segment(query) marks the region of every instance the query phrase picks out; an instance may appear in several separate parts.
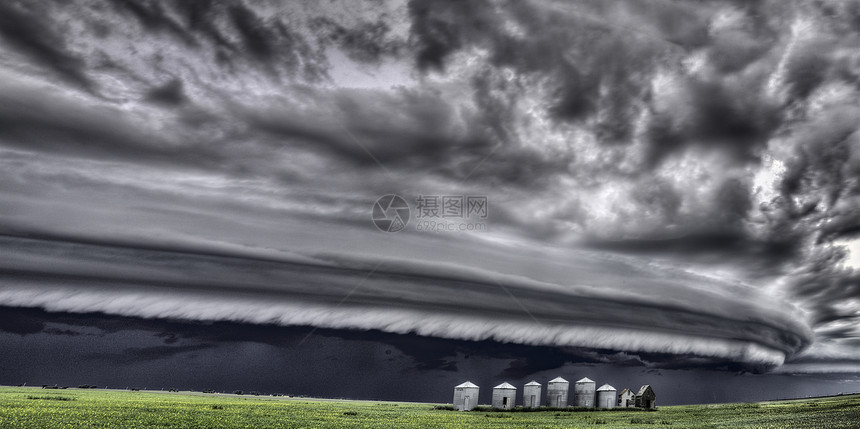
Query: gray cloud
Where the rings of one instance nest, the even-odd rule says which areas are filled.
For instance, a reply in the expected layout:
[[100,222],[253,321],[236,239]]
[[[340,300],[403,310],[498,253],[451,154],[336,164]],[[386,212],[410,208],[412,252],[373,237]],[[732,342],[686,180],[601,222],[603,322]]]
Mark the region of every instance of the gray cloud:
[[[490,339],[530,344],[556,344],[657,352],[665,350],[723,358],[734,358],[750,364],[775,365],[805,347],[810,339],[804,324],[772,307],[747,306],[752,290],[734,288],[735,296],[688,286],[695,281],[708,285],[714,281],[689,275],[672,283],[659,280],[660,273],[614,261],[594,259],[589,270],[576,272],[584,280],[601,272],[627,272],[627,278],[637,278],[643,293],[623,293],[624,283],[613,285],[609,280],[600,289],[583,283],[562,286],[508,274],[499,274],[448,264],[442,274],[438,266],[390,259],[368,274],[369,263],[320,254],[313,263],[233,255],[224,256],[5,238],[4,248],[14,249],[15,257],[4,262],[3,302],[25,306],[46,306],[55,311],[95,311],[133,316],[293,324],[309,324],[340,328],[357,327],[400,333],[415,331],[427,335],[476,340]],[[647,319],[648,332],[625,331]],[[498,282],[504,283],[517,299],[501,293]],[[338,305],[345,294],[350,294],[349,304]],[[668,298],[682,292],[684,300]],[[109,260],[110,272],[102,269]],[[692,303],[707,302],[706,308]],[[530,310],[517,311],[519,304]],[[34,282],[44,288],[31,289]],[[750,314],[739,320],[736,314]]]
[[49,10],[41,10],[41,6],[14,1],[5,3],[0,8],[0,34],[5,42],[18,51],[31,58],[36,63],[47,68],[61,78],[76,86],[89,91],[93,90],[93,83],[87,75],[84,61],[77,55],[69,51],[63,42],[62,37],[53,30],[51,22],[40,19],[39,15],[49,14]]
[[183,147],[161,135],[139,127],[118,109],[106,106],[73,104],[70,98],[59,96],[49,96],[35,88],[15,87],[6,82],[0,95],[3,106],[0,110],[0,137],[8,147],[57,153],[93,159],[134,160],[156,164],[191,165],[198,163],[210,164],[219,162],[210,158],[211,154],[195,150],[196,146],[192,144]]
[[[856,351],[859,332],[850,328],[860,310],[856,276],[841,245],[858,237],[858,101],[860,69],[856,2],[789,5],[779,2],[693,4],[682,2],[394,2],[295,6],[271,2],[152,2],[35,6],[16,3],[0,6],[0,44],[6,54],[0,62],[0,229],[5,243],[0,304],[152,317],[176,317],[414,332],[450,338],[693,355],[774,366],[787,359],[797,368],[825,367]],[[386,193],[400,193],[413,203],[418,195],[486,195],[492,207],[486,234],[379,234],[368,220],[371,202]],[[337,304],[381,260],[384,266],[342,304]]]

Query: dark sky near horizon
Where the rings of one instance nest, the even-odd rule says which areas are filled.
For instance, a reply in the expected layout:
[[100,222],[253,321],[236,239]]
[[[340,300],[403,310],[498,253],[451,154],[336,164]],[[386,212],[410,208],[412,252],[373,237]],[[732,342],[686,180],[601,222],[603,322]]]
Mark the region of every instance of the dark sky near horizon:
[[[259,390],[384,399],[445,400],[452,386],[468,378],[485,386],[564,374],[630,387],[650,381],[669,403],[723,401],[738,389],[749,399],[860,391],[860,1],[348,1],[81,1],[71,2],[2,2],[0,9],[0,383],[135,384],[181,382],[186,387]],[[420,211],[418,200],[435,196],[486,198],[486,216],[444,217]],[[371,220],[374,201],[388,193],[404,197],[411,218],[402,232],[381,232]],[[426,231],[425,222],[445,223],[455,230]]]
[[752,374],[730,361],[700,361],[692,366],[693,356],[682,357],[655,353],[621,353],[613,350],[528,346],[490,341],[475,342],[371,331],[317,329],[307,326],[285,326],[136,318],[99,314],[50,313],[43,310],[0,307],[0,314],[6,316],[0,323],[0,356],[4,364],[0,371],[0,384],[38,386],[44,384],[66,386],[86,384],[119,389],[132,388],[234,391],[272,393],[337,398],[450,403],[452,387],[467,378],[482,387],[481,402],[490,403],[492,387],[506,380],[521,389],[523,384],[535,379],[546,386],[547,381],[560,375],[572,382],[585,376],[614,386],[619,390],[649,384],[657,391],[659,404],[667,405],[778,399],[856,392],[860,389],[860,377],[855,374]]

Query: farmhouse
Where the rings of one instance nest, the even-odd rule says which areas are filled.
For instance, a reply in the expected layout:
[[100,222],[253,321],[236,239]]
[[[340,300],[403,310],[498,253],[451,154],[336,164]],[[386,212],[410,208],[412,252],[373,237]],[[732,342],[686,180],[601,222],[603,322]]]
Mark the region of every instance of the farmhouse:
[[635,395],[633,391],[625,387],[618,396],[618,404],[617,402],[618,407],[626,408],[630,408],[634,407],[635,403]]
[[541,401],[541,395],[542,385],[534,380],[524,385],[523,394],[523,406],[526,408],[536,408],[540,406]]
[[569,382],[561,377],[558,377],[548,382],[546,403],[548,407],[553,407],[562,408],[568,406],[568,400]]
[[596,405],[599,408],[603,408],[610,409],[615,407],[617,402],[616,395],[616,389],[612,386],[608,384],[604,384],[596,390],[597,394]]
[[595,396],[595,389],[596,383],[592,380],[586,377],[576,381],[574,388],[574,406],[579,407],[588,407],[590,408],[595,406],[594,402]]
[[648,385],[642,385],[635,397],[635,406],[639,408],[650,409],[656,409],[656,396],[652,388]]
[[463,411],[468,411],[472,409],[477,405],[479,394],[479,387],[471,382],[467,381],[454,387],[454,392],[453,405],[456,410]]
[[511,409],[514,407],[516,396],[516,387],[504,381],[502,384],[494,387],[493,391],[492,404],[493,408],[502,409]]

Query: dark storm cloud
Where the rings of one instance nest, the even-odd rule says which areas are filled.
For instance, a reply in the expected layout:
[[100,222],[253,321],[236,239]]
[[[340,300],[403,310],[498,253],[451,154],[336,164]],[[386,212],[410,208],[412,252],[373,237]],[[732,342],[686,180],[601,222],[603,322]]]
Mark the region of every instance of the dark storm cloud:
[[[159,35],[165,35],[173,41],[178,41],[195,56],[208,61],[214,60],[218,65],[234,71],[237,64],[247,62],[252,66],[264,69],[275,79],[281,79],[282,75],[297,76],[313,81],[323,80],[326,76],[325,56],[310,42],[308,33],[295,31],[297,18],[288,14],[262,14],[240,1],[201,1],[169,3],[154,1],[121,1],[110,4],[120,17],[130,17],[143,31]],[[101,24],[113,37],[119,36],[120,29],[113,28],[113,24],[126,22],[121,19]],[[160,61],[164,58],[157,55],[153,60]]]
[[271,60],[276,49],[272,41],[274,33],[267,30],[263,24],[262,20],[246,8],[238,6],[234,6],[230,8],[228,13],[231,21],[241,35],[244,46],[252,55],[265,62]]
[[[432,6],[413,1],[410,11],[418,47],[414,60],[423,71],[445,71],[456,53],[485,48],[495,65],[513,67],[528,75],[550,77],[554,83],[544,108],[558,123],[579,123],[602,144],[632,144],[636,139],[635,122],[645,111],[644,144],[636,175],[647,177],[667,162],[692,151],[726,155],[734,166],[760,165],[762,154],[773,148],[773,139],[795,142],[781,182],[782,196],[755,207],[751,183],[728,178],[714,194],[706,216],[681,212],[690,189],[661,189],[650,195],[647,178],[632,196],[648,214],[664,221],[662,227],[636,233],[634,239],[620,234],[587,241],[600,249],[718,264],[729,261],[737,267],[746,266],[751,275],[780,275],[794,265],[815,263],[816,253],[833,254],[824,261],[836,265],[846,254],[827,250],[809,252],[813,239],[820,244],[856,235],[856,151],[852,149],[857,133],[856,103],[839,101],[814,113],[804,110],[825,86],[844,83],[855,87],[855,72],[835,72],[855,68],[840,58],[834,45],[856,45],[857,33],[850,28],[851,6],[822,6],[830,30],[823,30],[814,19],[798,20],[790,11],[765,2],[718,10],[709,5],[697,8],[681,3],[586,2],[565,8],[546,4],[512,6],[520,13],[508,15],[498,4],[470,5],[447,3]],[[797,278],[788,289],[815,301],[803,305],[812,311],[815,325],[855,317],[857,308],[851,304],[838,311],[839,303],[854,297],[853,279],[827,265]],[[643,85],[642,79],[674,68],[671,86]],[[705,54],[716,72],[697,73],[691,65],[695,50]],[[517,37],[509,26],[527,28],[528,37]],[[566,219],[583,222],[583,211],[574,211]],[[836,330],[834,336],[856,336],[854,331]],[[790,33],[778,22],[795,21]]]
[[205,153],[193,145],[181,146],[158,135],[139,128],[118,109],[96,105],[88,106],[72,104],[71,99],[60,96],[50,96],[34,88],[17,88],[5,83],[0,94],[0,139],[5,145],[24,149],[58,153],[86,158],[147,161],[157,164],[190,165],[199,163],[212,165],[214,153]]
[[424,2],[409,2],[409,9],[410,15],[413,21],[411,30],[417,48],[415,57],[418,68],[422,70],[434,69],[440,71],[444,71],[446,58],[464,45],[462,33],[472,27],[480,31],[486,28],[487,21],[485,15],[490,9],[488,2],[472,2],[442,1],[435,4]]
[[[841,265],[847,258],[839,243],[858,236],[858,100],[857,9],[852,3],[795,4],[712,2],[390,2],[327,4],[126,1],[88,7],[0,5],[0,44],[12,54],[2,58],[0,93],[0,231],[6,233],[0,292],[7,304],[144,316],[406,332],[465,340],[509,341],[547,349],[516,348],[502,369],[519,376],[569,363],[631,365],[640,361],[659,361],[668,369],[701,359],[701,366],[727,369],[772,367],[787,359],[837,359],[856,349],[857,332],[849,328],[858,310],[856,275]],[[381,234],[368,222],[370,204],[384,193],[400,193],[412,202],[419,194],[485,194],[491,202],[492,229],[483,235]],[[445,372],[466,371],[467,342],[448,347],[402,344],[401,353],[414,357],[419,368]],[[129,350],[166,357],[188,345],[168,334],[164,344],[129,346]],[[22,316],[7,328],[24,334],[38,328]],[[213,339],[210,347],[177,354],[214,353],[225,339]],[[555,346],[581,347],[559,353]]]
[[[762,17],[764,12],[783,19],[788,12],[764,3],[720,10],[710,7],[694,8],[689,5],[651,2],[647,5],[622,2],[586,3],[568,7],[517,5],[517,15],[506,16],[506,8],[445,3],[431,7],[417,2],[412,5],[413,35],[418,41],[417,63],[425,68],[442,70],[454,53],[477,47],[490,49],[490,59],[498,66],[513,66],[526,73],[550,76],[560,85],[553,92],[557,104],[546,105],[546,110],[560,121],[587,122],[599,111],[606,112],[591,131],[601,143],[631,143],[637,102],[644,102],[650,117],[645,129],[646,145],[642,168],[651,172],[666,159],[693,148],[727,154],[738,165],[755,165],[771,139],[780,135],[788,117],[785,103],[807,100],[823,83],[841,79],[832,72],[834,52],[824,47],[836,37],[824,32],[798,43],[802,29],[787,35],[776,22]],[[798,251],[808,231],[796,230],[786,235],[781,225],[773,233],[755,234],[737,224],[748,220],[750,183],[729,187],[726,204],[715,203],[718,217],[734,217],[737,222],[723,223],[702,229],[671,234],[655,230],[656,237],[632,240],[630,248],[644,250],[649,242],[664,244],[654,251],[671,253],[680,245],[685,252],[760,258],[762,266],[780,264],[804,254]],[[671,90],[683,97],[683,105],[665,107],[652,89],[640,81],[659,67],[678,67],[677,60],[700,48],[721,74],[676,77]],[[818,172],[834,172],[829,180],[836,188],[853,183],[842,167],[825,166],[828,158],[840,164],[849,157],[842,143],[817,138],[815,143],[826,150],[811,150],[807,144],[799,146],[799,159],[791,163],[783,185],[791,187],[798,180],[810,180],[804,169],[808,166]],[[780,78],[788,97],[784,100],[760,96],[775,80],[764,74],[760,64],[778,65],[780,61]],[[827,19],[837,19],[833,32],[857,38],[841,25],[846,12],[828,7]],[[503,27],[514,24],[531,30],[528,37],[516,37]],[[666,206],[666,222],[678,221],[677,201]],[[846,216],[824,228],[854,230]],[[838,116],[853,117],[849,108],[817,120],[838,121]],[[846,133],[837,137],[842,140],[856,131],[848,119]],[[716,25],[715,15],[724,14],[727,24]],[[627,12],[638,15],[636,25],[632,25]],[[577,26],[577,32],[568,31],[571,24]],[[620,250],[625,240],[615,241]],[[831,195],[841,189],[827,189]],[[682,235],[681,239],[664,237]]]
[[[503,279],[522,305],[533,310],[528,314],[548,324],[532,326],[528,335],[512,330],[509,334],[470,320],[476,316],[488,320],[509,320],[510,298],[498,295],[498,283],[479,271],[448,269],[445,276],[419,264],[391,261],[368,277],[360,262],[329,256],[314,264],[233,256],[229,257],[76,244],[4,238],[7,248],[15,248],[18,256],[3,265],[3,275],[12,284],[25,288],[34,283],[63,285],[38,294],[6,288],[4,300],[27,306],[46,305],[51,294],[66,294],[65,289],[70,287],[82,294],[92,294],[91,299],[59,299],[57,310],[102,311],[129,315],[199,319],[224,318],[222,299],[246,301],[250,312],[235,307],[229,320],[294,324],[315,320],[331,327],[351,327],[351,312],[373,309],[375,315],[362,317],[363,328],[395,332],[414,331],[455,338],[510,340],[538,344],[553,342],[560,329],[576,325],[593,327],[597,332],[627,327],[636,320],[648,320],[649,334],[655,336],[640,343],[642,350],[659,350],[674,336],[687,336],[691,331],[711,338],[712,346],[681,345],[695,353],[733,354],[736,347],[754,347],[743,353],[742,360],[764,364],[772,363],[774,349],[789,356],[805,347],[809,339],[800,324],[787,329],[779,314],[751,313],[747,320],[737,320],[731,313],[742,304],[731,297],[700,291],[713,310],[663,303],[633,295],[610,296],[582,291],[576,293],[547,290],[526,280]],[[151,302],[144,308],[136,309],[108,296],[123,292],[123,288],[145,294]],[[252,310],[260,299],[292,309],[281,317]],[[424,315],[430,307],[446,321],[404,324],[403,315]],[[318,313],[314,306],[335,304],[352,288],[350,303]],[[458,313],[471,315],[461,322],[462,333],[444,328]],[[59,257],[75,265],[34,270],[35,264],[42,266]],[[171,298],[190,306],[186,311],[162,300],[173,290],[181,295]],[[98,267],[107,260],[111,260],[111,274],[102,272]],[[473,297],[467,303],[455,297],[459,294]],[[518,323],[533,325],[530,319],[520,316]],[[356,282],[368,283],[360,290],[354,290]],[[384,311],[396,303],[397,312]],[[748,342],[751,346],[734,345],[737,341]],[[726,301],[727,307],[721,309],[717,301]],[[304,311],[295,304],[305,302]],[[43,254],[45,247],[54,249]]]
[[207,349],[213,347],[208,345],[188,345],[186,346],[163,346],[141,347],[133,347],[124,349],[121,353],[94,353],[84,356],[85,360],[96,361],[100,361],[106,364],[119,365],[155,360],[168,359],[178,355]]
[[[667,62],[673,63],[688,49],[707,47],[711,41],[707,29],[709,23],[702,11],[682,4],[669,6],[662,2],[653,2],[648,6],[622,2],[611,2],[616,8],[590,2],[565,8],[555,3],[511,6],[519,13],[506,16],[508,12],[491,6],[457,2],[434,3],[412,2],[413,35],[419,47],[416,56],[419,67],[442,69],[446,58],[454,52],[473,47],[488,48],[494,65],[514,67],[526,74],[549,76],[556,84],[545,108],[558,122],[594,122],[593,133],[603,144],[630,144],[636,119],[642,110],[641,102],[654,104],[653,95],[645,82],[645,78]],[[690,78],[675,88],[689,97],[683,115],[689,118],[680,124],[676,117],[683,112],[677,110],[653,111],[646,135],[649,143],[643,167],[653,167],[668,157],[691,146],[710,148],[717,146],[744,162],[754,161],[780,122],[778,106],[763,102],[751,89],[761,87],[762,78],[746,78],[738,84]],[[645,30],[637,30],[622,22],[618,9],[639,15]],[[529,37],[515,37],[502,28],[510,22],[523,26]],[[804,70],[804,64],[796,64],[791,70]],[[765,51],[756,51],[759,60]]]
[[852,272],[847,272],[829,267],[818,272],[812,272],[805,275],[798,275],[796,282],[792,291],[801,296],[811,298],[809,306],[815,311],[812,320],[813,326],[819,327],[838,322],[844,322],[841,329],[829,329],[819,331],[819,336],[823,339],[843,338],[841,339],[859,338],[854,335],[848,335],[858,320],[857,310],[850,304],[852,299],[856,300],[860,299],[860,276]]
[[390,37],[391,28],[388,23],[382,20],[374,22],[367,22],[348,28],[327,17],[317,17],[309,23],[310,28],[316,32],[317,36],[340,47],[351,59],[365,63],[378,63],[386,57],[396,57],[404,47],[405,41]]
[[218,28],[216,24],[216,19],[223,10],[224,2],[216,0],[200,0],[188,2],[176,2],[171,5],[177,9],[179,15],[183,17],[189,31],[197,34],[208,39],[217,46],[233,49],[230,43]]
[[[798,234],[784,232],[755,235],[746,225],[750,220],[752,205],[749,183],[731,177],[719,185],[713,196],[714,211],[691,225],[670,230],[654,230],[652,234],[633,238],[611,239],[592,238],[585,241],[585,245],[600,249],[625,253],[672,257],[678,259],[689,258],[716,264],[728,261],[737,266],[749,266],[750,270],[762,274],[780,270],[781,266],[801,256],[803,244]],[[634,198],[649,210],[656,211],[670,223],[679,223],[682,216],[679,212],[682,201],[677,191],[670,185],[662,181],[645,181],[639,188]]]
[[[728,360],[684,355],[653,353],[626,353],[613,350],[566,347],[530,346],[492,341],[465,341],[428,337],[412,334],[396,334],[373,330],[361,331],[330,329],[313,329],[313,337],[375,343],[398,351],[413,360],[417,371],[433,373],[437,370],[460,373],[457,363],[463,364],[466,360],[499,359],[510,363],[495,376],[505,378],[527,378],[541,372],[560,369],[568,364],[589,365],[607,364],[622,367],[654,369],[689,369],[704,368],[735,371],[761,371],[756,365],[739,363]],[[182,320],[143,319],[94,313],[56,313],[37,309],[2,307],[0,311],[6,316],[28,321],[41,329],[1,329],[7,332],[20,335],[76,336],[86,334],[104,337],[119,333],[141,332],[148,336],[164,339],[163,344],[144,347],[128,347],[119,352],[87,353],[83,358],[88,361],[108,361],[115,364],[127,364],[172,358],[183,353],[213,349],[225,344],[259,343],[280,349],[303,347],[312,328],[307,326],[282,326],[225,322],[198,322]],[[801,358],[798,363],[808,363]]]
[[174,79],[161,86],[154,88],[148,92],[146,99],[151,102],[163,104],[169,106],[181,105],[187,101],[187,99],[183,91],[182,83],[179,79]]
[[[167,15],[167,11],[163,8],[163,4],[154,1],[144,2],[129,0],[120,0],[112,3],[117,9],[132,16],[145,28],[149,31],[165,31],[176,37],[186,44],[195,45],[195,41],[183,27],[176,21]],[[199,3],[195,1],[186,3]]]
[[656,114],[648,133],[651,149],[648,155],[648,163],[655,164],[687,145],[700,144],[709,147],[718,145],[740,161],[755,161],[771,135],[779,124],[778,109],[763,103],[746,88],[729,89],[721,85],[701,82],[692,82],[686,93],[691,99],[692,111],[687,113],[691,117],[686,123],[678,124],[673,117],[679,112],[675,111]]
[[4,317],[0,318],[0,331],[21,335],[32,334],[42,332],[45,328],[43,318],[37,316],[42,312],[29,309],[7,307],[3,307],[2,313]]
[[854,179],[860,172],[860,160],[856,148],[860,138],[856,125],[860,117],[860,111],[855,107],[841,110],[826,118],[813,122],[795,136],[800,143],[796,154],[787,165],[787,171],[781,183],[781,192],[793,213],[803,219],[827,218],[828,222],[820,228],[819,242],[853,236],[858,226],[856,213],[857,207],[856,198],[860,193],[860,188]]
[[284,66],[290,75],[301,71],[306,78],[319,79],[324,73],[321,68],[307,61],[317,55],[312,49],[304,36],[292,30],[290,23],[278,20],[267,22],[248,8],[238,4],[230,7],[227,12],[230,21],[237,31],[241,39],[241,51],[247,52],[262,65],[275,71]]
[[39,17],[48,13],[47,8],[32,4],[26,4],[19,2],[4,2],[0,7],[0,33],[2,40],[37,63],[49,69],[63,79],[78,87],[90,91],[94,89],[94,83],[87,77],[85,61],[67,49],[61,36],[55,32],[55,27],[49,22]]
[[298,115],[288,110],[268,110],[264,112],[250,112],[249,122],[254,126],[277,135],[295,139],[299,142],[344,158],[352,163],[377,168],[374,158],[387,166],[394,167],[415,165],[420,168],[433,167],[434,163],[448,164],[456,154],[486,153],[488,142],[486,137],[480,135],[480,130],[473,130],[467,119],[459,116],[456,110],[439,95],[404,91],[393,95],[381,95],[359,91],[345,92],[333,96],[328,111],[311,111],[304,115]]
[[[540,359],[541,355],[561,356],[557,362],[562,362],[569,352],[555,349],[488,342],[453,342],[420,336],[320,329],[301,346],[297,347],[278,338],[299,339],[310,331],[309,327],[276,327],[230,323],[195,323],[111,316],[102,314],[49,313],[39,310],[15,309],[19,313],[8,313],[6,308],[0,308],[0,314],[17,314],[26,311],[49,327],[85,332],[89,334],[69,337],[47,332],[23,336],[0,333],[0,344],[7,351],[0,377],[3,383],[35,385],[43,384],[76,386],[83,383],[114,388],[151,388],[212,389],[229,392],[237,390],[329,397],[352,397],[444,403],[450,399],[450,387],[468,378],[484,386],[497,384],[501,378],[518,386],[534,378],[543,383],[559,375],[572,380],[585,375],[622,386],[654,385],[665,403],[697,403],[738,399],[737,392],[745,392],[744,400],[773,399],[775,390],[785,397],[810,394],[810,386],[791,384],[787,376],[741,376],[720,371],[660,369],[662,377],[654,376],[647,367],[634,362],[619,365],[579,362],[576,358],[559,366],[544,359],[546,371],[527,373],[521,378],[509,372],[508,368],[521,368],[522,359]],[[128,351],[160,350],[164,331],[175,335],[179,346],[210,344],[212,348],[176,353],[151,353],[137,358]],[[426,353],[459,367],[458,371],[434,369],[418,370],[428,360],[421,357]],[[127,356],[121,365],[105,365],[105,359],[84,359],[95,352],[100,356]],[[832,387],[833,380],[821,380],[822,391],[835,393],[852,387],[843,385]],[[714,387],[703,394],[700,385],[705,382]],[[729,380],[739,386],[724,390],[722,386]],[[220,331],[229,332],[229,342],[224,342]],[[414,356],[401,354],[401,348],[413,351]],[[109,327],[100,332],[92,326]],[[399,382],[406,376],[412,383]]]
[[[553,157],[523,145],[517,136],[509,134],[498,121],[497,115],[485,110],[478,112],[462,109],[449,103],[441,93],[397,90],[385,95],[364,91],[343,91],[332,94],[312,93],[318,104],[309,108],[300,105],[287,108],[242,108],[238,111],[253,128],[270,133],[277,138],[271,143],[278,146],[298,145],[344,161],[351,165],[373,170],[383,167],[388,170],[430,174],[453,180],[469,179],[475,182],[526,188],[545,187],[550,178],[566,170],[570,161],[567,157]],[[482,105],[490,108],[491,100]]]
[[586,245],[599,249],[627,253],[651,255],[666,255],[682,258],[695,255],[701,260],[723,261],[727,258],[731,258],[733,263],[740,265],[750,264],[758,268],[772,268],[791,260],[798,255],[800,244],[791,237],[775,237],[770,240],[756,240],[743,231],[721,230],[708,231],[704,230],[680,234],[674,237],[662,237],[619,240],[587,240]]

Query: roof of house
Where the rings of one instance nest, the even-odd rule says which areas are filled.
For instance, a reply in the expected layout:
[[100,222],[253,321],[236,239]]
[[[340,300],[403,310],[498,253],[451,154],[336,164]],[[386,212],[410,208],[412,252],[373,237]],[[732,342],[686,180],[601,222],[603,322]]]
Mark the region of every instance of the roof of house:
[[561,377],[557,377],[554,379],[549,381],[549,383],[558,383],[560,382],[567,383],[569,382]]
[[585,377],[575,382],[578,383],[594,383],[594,381],[586,377]]
[[624,388],[619,394],[619,395],[627,393],[633,394],[633,391],[631,389],[627,388]]
[[541,386],[541,384],[533,380],[528,383],[525,384],[525,386]]
[[469,381],[467,381],[455,387],[460,388],[478,388],[478,386],[474,384]]
[[650,385],[644,385],[642,386],[641,386],[637,394],[638,395],[642,395],[644,394],[646,390],[650,389]]
[[616,389],[612,386],[608,384],[604,384],[597,389],[597,391],[616,391]]
[[506,382],[503,382],[503,383],[494,387],[494,389],[516,389],[516,387]]

